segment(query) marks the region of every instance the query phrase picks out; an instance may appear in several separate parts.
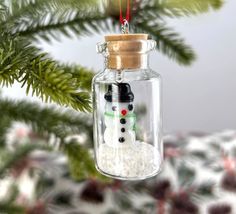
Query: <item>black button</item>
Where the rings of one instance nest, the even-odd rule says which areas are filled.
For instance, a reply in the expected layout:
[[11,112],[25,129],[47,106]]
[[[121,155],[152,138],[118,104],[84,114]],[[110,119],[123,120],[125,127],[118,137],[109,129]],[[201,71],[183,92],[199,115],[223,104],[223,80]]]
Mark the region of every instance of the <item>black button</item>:
[[122,143],[126,140],[125,139],[124,137],[120,137],[119,140],[120,143]]
[[126,119],[122,118],[120,120],[121,125],[122,124],[126,124]]
[[125,132],[125,128],[121,128],[121,132]]
[[129,111],[132,111],[133,110],[133,106],[134,105],[130,104],[128,106]]

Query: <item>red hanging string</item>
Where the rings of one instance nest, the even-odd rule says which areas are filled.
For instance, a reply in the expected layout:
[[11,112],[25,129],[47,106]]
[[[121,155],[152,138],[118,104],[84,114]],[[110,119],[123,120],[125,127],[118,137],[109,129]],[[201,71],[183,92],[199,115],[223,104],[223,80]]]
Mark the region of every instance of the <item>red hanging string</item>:
[[125,20],[123,17],[122,8],[122,0],[119,0],[120,14],[120,23],[123,25],[126,19],[129,23],[130,17],[130,0],[127,0],[126,16]]

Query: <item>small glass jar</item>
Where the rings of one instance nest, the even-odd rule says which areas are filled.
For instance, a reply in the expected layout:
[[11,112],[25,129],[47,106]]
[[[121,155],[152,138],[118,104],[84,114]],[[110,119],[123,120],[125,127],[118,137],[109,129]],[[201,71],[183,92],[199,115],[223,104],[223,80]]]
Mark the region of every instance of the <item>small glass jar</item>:
[[92,86],[93,90],[94,147],[95,152],[96,168],[103,174],[117,179],[134,180],[144,179],[155,175],[160,171],[163,160],[162,130],[161,95],[161,76],[149,68],[148,59],[148,55],[150,51],[155,49],[156,42],[152,40],[148,40],[148,34],[123,34],[121,35],[111,35],[105,36],[105,42],[97,45],[98,52],[103,54],[105,58],[105,69],[94,77]]

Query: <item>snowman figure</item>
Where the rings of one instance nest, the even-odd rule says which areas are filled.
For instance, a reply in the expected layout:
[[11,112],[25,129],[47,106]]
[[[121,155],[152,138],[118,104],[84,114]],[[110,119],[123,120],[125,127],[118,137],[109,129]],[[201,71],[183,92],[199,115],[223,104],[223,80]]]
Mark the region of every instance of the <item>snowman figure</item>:
[[136,119],[135,115],[133,111],[134,109],[133,102],[134,98],[134,94],[132,93],[130,85],[127,83],[116,83],[108,85],[108,90],[104,97],[106,101],[105,110],[105,126],[106,126],[104,134],[104,140],[107,145],[113,147],[130,147],[134,145],[135,141],[135,123]]

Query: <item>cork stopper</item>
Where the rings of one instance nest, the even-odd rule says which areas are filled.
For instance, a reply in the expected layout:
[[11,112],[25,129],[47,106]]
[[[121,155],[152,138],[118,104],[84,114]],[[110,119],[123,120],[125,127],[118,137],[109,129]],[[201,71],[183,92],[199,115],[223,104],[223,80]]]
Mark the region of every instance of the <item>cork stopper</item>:
[[149,48],[148,39],[148,34],[115,34],[113,35],[109,35],[105,36],[105,40],[107,44],[107,54],[108,52],[107,61],[107,67],[111,69],[121,70],[124,69],[133,69],[142,68],[146,66],[147,62],[147,58],[146,54]]
[[113,41],[125,41],[140,40],[147,40],[148,38],[148,34],[114,34],[112,35],[107,35],[105,36],[105,40],[106,42]]

